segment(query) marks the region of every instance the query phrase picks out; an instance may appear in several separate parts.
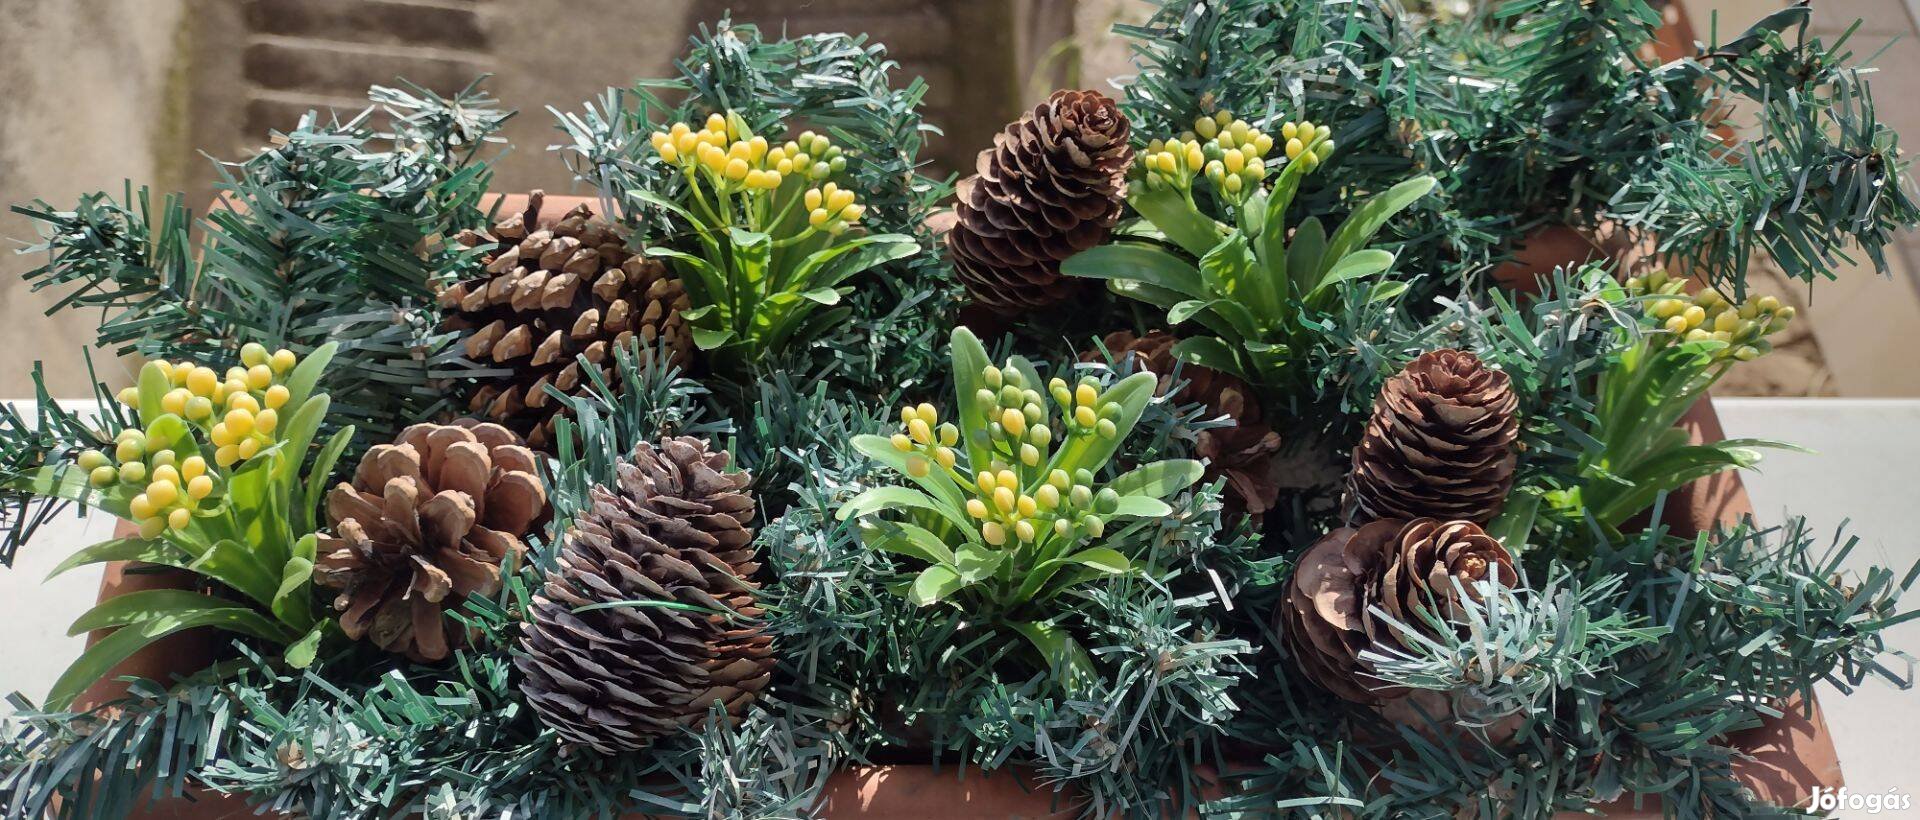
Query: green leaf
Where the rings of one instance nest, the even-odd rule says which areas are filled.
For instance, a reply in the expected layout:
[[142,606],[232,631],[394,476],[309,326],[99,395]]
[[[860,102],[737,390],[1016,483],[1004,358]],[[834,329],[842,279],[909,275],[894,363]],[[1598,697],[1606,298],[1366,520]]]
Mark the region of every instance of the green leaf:
[[970,584],[990,576],[999,568],[1006,558],[1006,553],[982,543],[970,541],[961,545],[955,553],[953,565],[959,572],[963,580]]
[[129,592],[108,598],[77,618],[69,628],[68,635],[75,636],[98,629],[106,629],[198,612],[232,610],[223,628],[282,644],[295,636],[290,631],[251,608],[228,600],[192,591],[175,589],[151,589]]
[[823,305],[833,305],[839,303],[841,295],[838,290],[831,287],[822,287],[798,293],[801,298]]
[[965,582],[957,571],[949,566],[936,564],[925,569],[915,577],[909,589],[907,599],[917,606],[926,606],[936,603],[964,586]]
[[311,396],[322,375],[339,349],[338,342],[330,342],[320,346],[302,358],[287,377],[285,384],[289,392],[289,398],[282,411],[283,416],[290,412],[297,414]]
[[1065,557],[1064,562],[1089,568],[1102,573],[1112,575],[1124,574],[1132,568],[1128,558],[1116,550],[1105,547],[1096,547],[1080,551]]
[[915,558],[930,563],[940,563],[953,564],[955,560],[953,552],[944,541],[927,529],[911,523],[866,518],[861,520],[860,525],[864,543],[871,548]]
[[1318,282],[1314,283],[1307,295],[1309,301],[1321,299],[1324,294],[1332,293],[1341,283],[1374,275],[1388,270],[1396,260],[1394,254],[1381,249],[1363,249],[1350,254],[1336,262]]
[[1164,517],[1172,513],[1172,507],[1160,499],[1142,495],[1129,495],[1120,497],[1118,506],[1111,515],[1123,517],[1154,518]]
[[798,289],[816,285],[832,286],[880,265],[914,256],[923,248],[911,237],[900,234],[880,234],[854,238],[810,254],[786,277],[775,285],[783,289]]
[[225,539],[215,543],[204,553],[188,565],[188,569],[225,584],[264,607],[270,607],[280,585],[281,571],[285,558],[273,564],[263,562],[258,551],[237,540]]
[[179,548],[162,540],[135,538],[120,538],[97,543],[79,550],[64,560],[47,575],[48,580],[79,566],[118,561],[132,561],[183,568],[191,561],[191,557]]
[[1410,286],[1408,282],[1396,281],[1384,281],[1375,284],[1371,290],[1367,299],[1368,304],[1374,304],[1396,298],[1408,290]]
[[315,661],[321,643],[334,627],[337,622],[330,618],[323,618],[314,623],[303,636],[288,645],[282,655],[290,667],[297,669],[305,669]]
[[1158,379],[1152,372],[1139,372],[1131,375],[1106,390],[1102,395],[1102,400],[1119,404],[1120,411],[1112,418],[1117,434],[1110,439],[1098,435],[1069,437],[1065,445],[1057,452],[1053,463],[1055,467],[1071,472],[1084,468],[1098,473],[1129,434],[1147,405],[1152,400]]
[[1320,269],[1327,242],[1326,231],[1320,219],[1316,217],[1309,217],[1294,231],[1291,243],[1284,255],[1285,263],[1283,268],[1269,271],[1275,280],[1288,288],[1290,294],[1305,294],[1312,290],[1313,284],[1310,280]]
[[1096,671],[1092,658],[1072,636],[1052,622],[1009,622],[1009,626],[1026,638],[1052,670],[1054,676],[1069,693],[1082,690],[1095,679]]
[[1062,273],[1076,277],[1111,280],[1136,280],[1158,288],[1178,293],[1189,299],[1206,299],[1210,296],[1198,267],[1158,247],[1139,243],[1120,242],[1096,247],[1070,257],[1062,264]]
[[1169,188],[1156,191],[1150,190],[1144,185],[1131,186],[1128,201],[1140,215],[1156,227],[1173,242],[1197,258],[1203,255],[1219,242],[1225,231],[1225,226],[1198,212],[1186,199],[1184,195]]
[[326,490],[325,484],[332,475],[335,465],[346,447],[351,443],[355,428],[350,425],[337,432],[320,451],[308,469],[305,487],[305,495],[300,506],[300,532],[312,532],[319,529],[318,511],[323,501]]
[[[46,698],[46,709],[63,711],[88,687],[103,677],[116,665],[152,642],[175,632],[205,626],[242,631],[249,625],[273,624],[251,610],[224,602],[226,607],[179,612],[128,624],[91,645],[57,679]],[[285,642],[283,637],[275,642]]]
[[[863,434],[854,437],[850,442],[855,450],[892,469],[927,492],[932,497],[958,513],[964,514],[965,500],[960,489],[954,485],[953,480],[924,454],[903,453],[894,447],[888,438],[876,435]],[[927,459],[929,468],[925,476],[915,476],[908,470],[909,458]]]
[[1194,336],[1182,340],[1172,348],[1172,352],[1183,361],[1221,371],[1245,380],[1250,380],[1235,351],[1217,338]]
[[[955,387],[957,417],[954,422],[963,431],[986,429],[988,424],[987,409],[978,402],[977,395],[985,385],[983,373],[991,363],[982,343],[969,329],[962,325],[955,327],[950,336],[950,365]],[[968,453],[968,465],[988,465],[993,453],[982,443],[963,433],[961,444]]]
[[1186,300],[1173,305],[1168,311],[1168,323],[1177,325],[1185,322],[1194,316],[1225,300]]
[[1433,189],[1437,183],[1435,177],[1422,175],[1402,182],[1368,200],[1343,222],[1330,239],[1323,259],[1340,260],[1366,246],[1390,218],[1409,207]]
[[1154,498],[1166,498],[1191,486],[1204,475],[1204,465],[1198,460],[1179,459],[1161,461],[1141,466],[1116,478],[1105,486],[1122,496],[1142,495]]
[[139,417],[142,423],[149,423],[165,414],[162,404],[163,396],[173,388],[172,382],[157,362],[148,362],[141,369],[137,376],[137,398]]
[[714,330],[698,328],[691,328],[691,336],[700,350],[713,350],[721,348],[734,339],[734,334],[733,330]]
[[967,532],[974,531],[963,510],[952,509],[921,492],[906,487],[889,486],[871,488],[859,494],[840,507],[835,516],[841,521],[885,509],[931,511],[946,518]]

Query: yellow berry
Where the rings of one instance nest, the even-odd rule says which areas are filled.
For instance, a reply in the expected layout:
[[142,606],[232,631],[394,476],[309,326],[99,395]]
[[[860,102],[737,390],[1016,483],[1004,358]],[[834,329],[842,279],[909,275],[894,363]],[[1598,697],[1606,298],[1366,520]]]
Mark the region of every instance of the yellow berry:
[[982,524],[981,532],[984,539],[988,544],[995,546],[1005,545],[1006,535],[1004,528],[997,522],[988,521]]
[[275,373],[284,373],[292,369],[297,364],[297,358],[294,353],[286,349],[281,349],[274,352],[269,360],[269,365]]
[[246,395],[248,390],[244,377],[237,377],[226,380],[220,387],[220,399],[222,403],[231,406],[232,402],[239,396]]
[[1018,438],[1025,435],[1026,421],[1024,415],[1016,408],[1007,408],[1002,411],[1000,421],[1002,426],[1011,437]]
[[939,443],[944,446],[951,447],[958,443],[959,434],[956,426],[950,423],[943,423],[938,429]]
[[1693,305],[1686,308],[1682,314],[1686,321],[1687,327],[1696,327],[1704,323],[1706,316],[1704,308],[1697,305]]
[[1014,510],[1016,502],[1015,493],[1011,489],[1004,487],[999,487],[994,490],[993,495],[994,506],[1002,513],[1008,513]]
[[264,396],[266,409],[278,409],[285,405],[290,398],[290,391],[284,385],[273,385],[266,390]]
[[224,418],[225,427],[232,436],[245,436],[252,432],[254,425],[254,417],[252,413],[243,408],[236,408],[229,411]]
[[246,373],[246,380],[248,387],[254,390],[263,390],[271,385],[274,375],[270,367],[265,364],[258,364],[249,368]]
[[113,467],[104,465],[96,467],[89,471],[89,483],[96,488],[102,488],[115,483],[120,472]]
[[124,463],[135,463],[145,454],[141,442],[131,439],[123,439],[116,444],[115,455],[117,460]]
[[205,475],[199,475],[187,481],[187,493],[189,497],[197,501],[205,498],[210,495],[214,487],[212,477]]
[[188,401],[191,397],[190,392],[182,388],[175,388],[162,395],[161,406],[164,412],[183,416]]
[[906,470],[909,475],[916,478],[924,478],[930,473],[931,465],[928,459],[924,455],[912,454],[906,460]]
[[1037,514],[1038,510],[1038,506],[1035,498],[1028,495],[1020,495],[1016,500],[1015,506],[1020,515],[1026,517],[1031,517]]
[[255,430],[262,434],[271,435],[277,427],[277,411],[270,409],[261,409],[254,413],[254,420]]
[[257,453],[260,447],[260,441],[256,438],[249,437],[241,440],[237,446],[237,451],[241,459],[251,458]]
[[195,367],[187,378],[186,385],[190,392],[196,395],[211,396],[221,381],[212,369],[204,367]]
[[181,482],[182,477],[177,468],[171,465],[157,465],[151,471],[153,481],[177,484]]
[[896,433],[892,435],[890,440],[893,447],[900,452],[910,452],[913,448],[913,441],[905,434]]
[[230,444],[217,447],[215,455],[215,461],[218,466],[225,467],[229,467],[238,461],[240,457],[236,446]]
[[998,487],[1010,490],[1018,489],[1019,483],[1018,477],[1012,470],[1001,470],[996,477],[996,482]]
[[108,464],[109,460],[106,454],[98,450],[91,449],[82,452],[76,458],[76,462],[80,467],[89,471]]
[[139,521],[139,533],[141,537],[150,539],[159,537],[165,530],[166,520],[155,517]]
[[1091,406],[1082,405],[1074,411],[1074,419],[1077,424],[1082,427],[1092,427],[1097,421],[1097,414]]
[[997,486],[996,479],[992,473],[984,470],[978,473],[976,477],[976,485],[982,493],[992,493]]
[[228,426],[224,423],[216,423],[209,432],[209,436],[213,444],[217,447],[224,447],[232,445],[236,442],[236,438]]
[[1021,444],[1020,457],[1022,463],[1029,467],[1038,466],[1041,458],[1040,450],[1032,444]]
[[1081,405],[1094,405],[1098,399],[1098,392],[1094,385],[1083,382],[1077,386],[1074,396],[1077,403]]
[[191,522],[191,513],[186,508],[176,508],[168,515],[168,524],[171,529],[178,530],[185,529]]
[[242,346],[240,354],[241,361],[250,367],[265,364],[269,357],[269,351],[262,345],[256,342],[250,342]]
[[189,481],[205,474],[207,466],[203,457],[197,455],[188,457],[180,463],[179,469],[181,476]]
[[129,509],[132,516],[137,519],[147,519],[155,516],[156,506],[148,495],[143,493],[135,496],[130,500]]
[[1664,324],[1665,329],[1670,332],[1677,334],[1682,333],[1688,329],[1687,323],[1684,315],[1677,315],[1668,318]]
[[139,403],[139,393],[137,388],[130,386],[119,391],[116,395],[116,399],[121,403],[129,407],[137,407]]
[[943,468],[950,469],[954,467],[956,460],[956,452],[950,447],[942,446],[935,450],[935,461],[940,464]]
[[156,508],[166,508],[179,498],[179,489],[177,484],[164,481],[154,481],[148,485],[144,497]]
[[1049,510],[1056,508],[1061,500],[1058,488],[1049,482],[1040,486],[1035,493],[1035,501],[1040,509]]
[[924,417],[917,417],[908,422],[908,432],[913,441],[922,444],[930,444],[934,441],[932,431]]
[[983,501],[977,498],[967,500],[966,509],[971,517],[984,519],[991,513]]
[[145,482],[148,472],[145,464],[136,460],[126,462],[119,467],[118,474],[121,481],[130,484],[137,484]]
[[195,396],[188,400],[183,413],[189,420],[200,421],[210,417],[213,411],[213,405],[209,397]]

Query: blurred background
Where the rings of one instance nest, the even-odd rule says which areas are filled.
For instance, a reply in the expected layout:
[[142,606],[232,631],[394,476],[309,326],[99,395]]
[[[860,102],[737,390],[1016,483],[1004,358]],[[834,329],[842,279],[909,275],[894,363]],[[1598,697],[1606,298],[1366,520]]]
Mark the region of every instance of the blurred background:
[[[0,0],[0,206],[42,199],[66,207],[85,191],[118,190],[125,180],[187,195],[201,209],[216,173],[209,158],[239,159],[312,109],[358,112],[370,84],[393,84],[398,77],[448,93],[489,72],[491,92],[520,113],[504,130],[515,148],[496,164],[499,191],[576,191],[558,157],[545,149],[558,138],[548,106],[571,112],[608,87],[666,75],[691,33],[727,14],[775,32],[860,31],[887,45],[906,76],[922,75],[930,82],[929,119],[947,132],[929,150],[942,174],[965,170],[1002,125],[1056,86],[1075,85],[1116,93],[1108,80],[1128,74],[1126,48],[1107,31],[1116,22],[1144,19],[1150,6],[1135,0]],[[1763,523],[1789,509],[1828,529],[1850,517],[1862,544],[1850,561],[1907,567],[1920,558],[1906,513],[1915,501],[1911,465],[1920,461],[1920,290],[1920,236],[1908,235],[1884,278],[1864,266],[1810,289],[1759,268],[1754,285],[1797,305],[1810,321],[1795,322],[1774,354],[1734,371],[1715,393],[1729,435],[1778,438],[1810,445],[1821,455],[1777,454],[1746,480]],[[75,311],[53,320],[43,314],[60,293],[29,293],[19,276],[43,260],[10,252],[32,237],[28,221],[0,207],[0,400],[30,396],[29,365],[46,359],[53,395],[82,398],[89,388],[77,354],[92,338],[92,318]],[[0,689],[39,692],[79,646],[63,636],[65,624],[91,601],[98,575],[75,571],[44,587],[39,581],[66,550],[29,549],[14,572],[0,572],[0,643],[35,661],[0,670]],[[1814,33],[1831,40],[1860,20],[1848,43],[1880,70],[1871,80],[1882,119],[1920,145],[1920,0],[1814,0]],[[1920,713],[1902,693],[1876,686],[1853,698],[1824,697],[1851,787],[1920,791],[1909,738],[1920,733]],[[1781,0],[1682,0],[1667,9],[1703,40],[1738,30],[1783,4]],[[107,536],[110,522],[73,520],[60,537],[78,545]],[[1920,650],[1920,621],[1896,631],[1895,643]]]
[[[726,14],[776,32],[862,31],[888,47],[904,73],[929,80],[929,119],[947,132],[930,149],[942,171],[966,170],[999,127],[1059,84],[1101,88],[1128,72],[1126,49],[1106,33],[1115,22],[1144,18],[1149,5],[1139,0],[278,0],[0,0],[0,204],[43,199],[64,206],[85,190],[117,189],[127,178],[160,191],[187,191],[192,205],[215,177],[209,158],[238,159],[311,109],[360,110],[368,85],[404,78],[445,93],[484,73],[495,74],[487,87],[518,115],[504,131],[515,148],[497,164],[497,187],[504,191],[573,189],[568,174],[546,147],[557,139],[548,105],[570,112],[609,86],[665,75],[691,33]],[[1720,393],[1737,395],[1886,397],[1920,395],[1920,371],[1907,358],[1920,342],[1920,237],[1908,237],[1890,282],[1849,271],[1813,290],[1779,280],[1760,284],[1799,304],[1812,321],[1796,324],[1780,353],[1734,373]],[[52,321],[42,314],[56,295],[28,293],[17,276],[41,261],[9,252],[32,233],[23,217],[4,211],[0,223],[0,397],[28,394],[27,365],[33,361],[66,362],[91,336],[87,317],[76,313]],[[1817,0],[1815,32],[1830,39],[1857,19],[1864,21],[1849,43],[1882,70],[1873,81],[1883,120],[1920,139],[1920,45],[1909,0]],[[1684,0],[1671,11],[1687,17],[1697,38],[1742,27],[1781,4],[1778,0]],[[56,394],[84,395],[84,374],[56,368],[49,378]]]

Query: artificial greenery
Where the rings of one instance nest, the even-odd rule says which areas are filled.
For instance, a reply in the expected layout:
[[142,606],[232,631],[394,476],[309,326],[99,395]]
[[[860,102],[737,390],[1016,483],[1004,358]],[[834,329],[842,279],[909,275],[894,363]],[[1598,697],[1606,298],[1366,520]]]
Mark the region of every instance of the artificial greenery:
[[[220,664],[178,681],[134,681],[125,698],[92,712],[20,698],[0,730],[0,816],[124,817],[144,797],[213,789],[271,811],[332,820],[415,812],[427,817],[813,816],[830,776],[854,763],[926,763],[1023,777],[1056,807],[1080,816],[1543,816],[1628,797],[1684,818],[1768,813],[1733,775],[1737,732],[1804,703],[1816,681],[1904,680],[1881,638],[1916,573],[1842,571],[1851,542],[1825,552],[1800,524],[1676,533],[1651,525],[1684,475],[1659,465],[1698,455],[1670,428],[1724,370],[1761,351],[1782,311],[1737,292],[1757,250],[1806,277],[1829,274],[1849,241],[1876,255],[1914,215],[1902,159],[1841,47],[1804,37],[1805,10],[1787,9],[1727,44],[1654,66],[1638,57],[1659,19],[1642,0],[1502,3],[1463,14],[1407,15],[1389,1],[1167,0],[1135,38],[1142,70],[1124,89],[1140,156],[1118,242],[1067,264],[1128,282],[1060,317],[1035,313],[1008,338],[955,326],[956,290],[926,220],[946,189],[921,174],[923,82],[899,83],[883,48],[847,34],[773,37],[730,21],[699,31],[669,80],[639,82],[561,118],[561,156],[643,250],[720,273],[691,318],[708,348],[678,371],[627,345],[580,358],[586,391],[569,397],[544,476],[555,516],[493,597],[471,596],[455,614],[469,638],[445,663],[419,663],[347,643],[284,644],[287,634],[241,635]],[[299,587],[297,550],[326,460],[361,452],[272,442],[293,424],[252,385],[253,337],[301,353],[337,334],[340,354],[311,389],[357,400],[328,414],[365,429],[423,420],[449,365],[425,293],[470,260],[437,238],[479,223],[480,147],[502,117],[472,92],[451,98],[375,92],[401,114],[397,145],[375,145],[364,121],[300,128],[230,183],[246,210],[212,215],[194,265],[186,211],[90,202],[52,221],[54,264],[34,279],[71,282],[111,309],[102,328],[162,361],[243,359],[237,387],[260,405],[199,415],[206,379],[174,364],[148,364],[131,410],[107,403],[88,421],[42,395],[37,420],[0,413],[0,472],[15,545],[54,510],[19,480],[57,475],[91,496],[147,494],[140,516],[162,544],[227,525],[237,484],[258,480],[273,533],[230,540],[292,582],[278,609],[215,575],[221,605],[281,623],[299,599],[324,631],[324,605]],[[638,753],[607,755],[567,745],[522,702],[513,648],[573,517],[637,442],[697,434],[756,474],[757,582],[778,665],[772,685],[736,723],[718,713]],[[1476,590],[1448,623],[1404,624],[1405,643],[1367,654],[1382,681],[1422,693],[1394,715],[1336,700],[1298,672],[1271,618],[1300,548],[1339,525],[1340,468],[1385,379],[1437,347],[1463,348],[1509,376],[1522,428],[1513,496],[1491,526],[1532,583]],[[1068,359],[1109,331],[1171,326],[1194,339],[1181,353],[1255,382],[1265,418],[1286,440],[1282,499],[1259,520],[1226,509],[1218,482],[1197,482],[1202,443],[1244,413],[1182,404],[1182,383],[1226,379],[1198,368],[1150,377],[1134,359],[1095,356],[1047,375],[1028,362]],[[1618,284],[1604,263],[1554,270],[1527,296],[1490,290],[1485,272],[1536,226],[1613,222],[1654,241],[1724,297],[1653,276]],[[146,406],[174,412],[209,466],[206,515],[176,530],[153,452],[178,438]],[[1176,297],[1097,264],[1108,254],[1179,272],[1192,286]],[[840,250],[872,261],[831,282],[798,282],[805,255]],[[1713,136],[1731,96],[1757,101],[1755,137],[1733,146]],[[142,485],[88,451],[131,443],[137,429]],[[819,156],[852,203],[788,159]],[[323,275],[345,279],[336,302],[299,301]],[[269,482],[269,461],[303,473],[305,483]],[[811,127],[788,147],[756,138]]]
[[[920,488],[881,485],[856,496],[838,511],[839,519],[857,519],[869,547],[907,556],[928,564],[904,584],[904,594],[917,606],[953,601],[964,611],[1023,636],[1069,687],[1092,675],[1092,660],[1078,641],[1055,622],[1059,596],[1082,583],[1130,572],[1133,559],[1100,540],[1117,519],[1153,519],[1173,512],[1162,499],[1185,490],[1201,477],[1199,461],[1166,460],[1147,463],[1094,487],[1151,399],[1156,378],[1140,372],[1104,388],[1090,376],[1071,387],[1057,375],[1046,384],[1060,417],[1040,393],[1040,376],[1032,364],[1017,356],[996,367],[975,335],[961,326],[952,333],[951,352],[956,421],[940,422],[937,408],[928,402],[900,409],[902,431],[889,438],[867,434],[851,440],[855,450],[897,471]],[[904,514],[902,521],[869,515],[882,511]]]
[[[1071,257],[1061,268],[1069,275],[1111,280],[1114,291],[1165,309],[1169,326],[1192,321],[1212,335],[1186,337],[1174,349],[1183,359],[1244,378],[1279,396],[1293,396],[1303,384],[1301,355],[1325,323],[1342,287],[1385,273],[1396,259],[1388,250],[1365,247],[1393,216],[1412,205],[1434,187],[1433,177],[1421,176],[1400,183],[1363,202],[1350,217],[1329,232],[1317,216],[1289,223],[1288,211],[1304,178],[1335,152],[1328,127],[1304,120],[1281,125],[1283,156],[1271,191],[1260,186],[1267,174],[1264,156],[1276,142],[1223,110],[1194,120],[1195,130],[1165,141],[1156,139],[1138,158],[1128,202],[1174,249],[1147,242],[1118,242]],[[1380,281],[1369,286],[1367,302],[1390,301],[1406,289],[1404,282]],[[1208,179],[1210,198],[1231,222],[1224,224],[1209,216],[1195,196],[1198,178]]]
[[160,638],[188,628],[212,627],[283,645],[286,662],[299,667],[311,662],[330,622],[314,608],[311,579],[316,549],[317,507],[333,465],[352,437],[351,427],[338,432],[309,460],[309,450],[329,410],[330,396],[314,392],[337,347],[325,344],[303,361],[286,349],[271,354],[252,342],[241,349],[244,366],[231,369],[224,384],[213,369],[188,362],[150,361],[121,399],[137,411],[137,423],[114,435],[111,455],[96,449],[79,452],[71,463],[56,463],[8,480],[16,490],[79,504],[130,522],[137,532],[77,550],[54,569],[55,575],[80,566],[115,561],[135,561],[187,570],[220,587],[210,593],[186,589],[146,589],[107,599],[77,618],[69,634],[118,627],[85,650],[56,682],[47,697],[49,707],[64,708],[116,664]]
[[[368,93],[374,107],[347,119],[310,113],[259,153],[240,163],[220,164],[213,206],[197,220],[185,195],[173,193],[156,204],[144,188],[117,201],[104,194],[85,195],[73,210],[58,210],[44,203],[14,209],[39,224],[45,240],[23,252],[48,254],[48,264],[25,275],[35,288],[66,288],[70,291],[53,309],[95,308],[101,311],[97,343],[115,351],[165,359],[233,360],[243,339],[306,353],[330,341],[339,343],[340,366],[330,369],[324,388],[340,398],[332,423],[354,425],[373,442],[447,406],[440,381],[458,376],[468,367],[438,324],[431,287],[471,263],[472,252],[448,240],[462,230],[479,227],[486,217],[480,203],[491,179],[485,151],[506,117],[476,83],[449,98],[420,89],[375,87]],[[371,124],[382,114],[393,126],[382,132]]]
[[737,112],[714,113],[698,131],[682,121],[652,135],[651,141],[660,158],[685,176],[680,201],[669,201],[643,188],[631,194],[672,213],[674,233],[690,235],[700,251],[697,255],[658,245],[650,252],[669,259],[678,270],[693,307],[680,315],[691,325],[694,342],[716,366],[739,372],[765,359],[768,351],[804,347],[852,314],[850,307],[818,312],[816,307],[837,305],[851,289],[842,283],[874,267],[921,250],[912,237],[900,234],[849,234],[866,210],[853,190],[842,188],[848,157],[827,138],[809,130],[780,145],[752,132]]

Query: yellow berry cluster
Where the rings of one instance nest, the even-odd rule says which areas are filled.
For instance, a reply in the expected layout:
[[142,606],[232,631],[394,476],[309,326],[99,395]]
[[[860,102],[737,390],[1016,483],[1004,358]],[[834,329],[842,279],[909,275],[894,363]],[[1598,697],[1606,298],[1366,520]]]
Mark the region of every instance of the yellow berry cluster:
[[[971,476],[956,469],[957,452],[963,433],[954,423],[940,421],[937,409],[926,403],[901,408],[902,431],[891,436],[893,447],[907,455],[906,470],[914,478],[927,478],[935,467],[972,497],[965,503],[968,514],[980,521],[980,535],[989,545],[1002,546],[1011,538],[1026,544],[1050,534],[1065,538],[1102,535],[1105,525],[1102,516],[1116,509],[1119,496],[1111,490],[1093,491],[1091,471],[1050,468],[1056,438],[1041,396],[1018,368],[988,366],[982,372],[976,402],[984,417],[982,424],[967,435],[971,443],[990,454],[987,464],[968,464],[975,471]],[[1066,436],[1098,436],[1109,440],[1119,435],[1114,418],[1122,411],[1119,404],[1107,399],[1091,377],[1070,388],[1064,379],[1054,378],[1048,388],[1065,415],[1062,424]]]
[[754,135],[736,114],[710,114],[704,128],[696,130],[686,122],[675,123],[667,130],[652,133],[651,144],[663,160],[689,174],[700,169],[721,192],[777,192],[789,180],[798,180],[807,186],[805,194],[810,226],[838,235],[860,219],[864,211],[851,191],[842,190],[827,180],[845,170],[848,158],[826,137],[809,130],[783,144],[775,145],[762,136]]
[[214,492],[215,481],[204,458],[198,455],[182,456],[174,450],[156,446],[150,450],[150,442],[142,430],[128,427],[117,436],[111,456],[99,450],[86,450],[76,458],[78,466],[88,472],[89,481],[95,488],[107,488],[119,483],[145,488],[130,501],[130,518],[138,526],[141,537],[154,538],[167,529],[179,530],[188,527],[201,502]]
[[[161,408],[204,430],[215,449],[215,462],[226,468],[249,458],[272,443],[280,422],[279,413],[292,395],[283,381],[299,361],[293,352],[283,349],[270,353],[258,343],[249,343],[241,349],[242,366],[229,367],[223,377],[212,368],[189,362],[154,362],[173,385],[161,398]],[[138,406],[138,388],[129,388],[120,394],[121,401],[131,406]]]
[[1657,326],[1670,334],[1669,338],[1681,341],[1720,341],[1727,346],[1714,352],[1715,358],[1749,361],[1771,350],[1771,343],[1764,338],[1784,329],[1797,314],[1793,307],[1784,305],[1774,296],[1749,296],[1743,303],[1735,304],[1713,289],[1702,289],[1690,294],[1686,292],[1686,280],[1669,276],[1665,271],[1654,271],[1643,276],[1629,278],[1624,284],[1629,295],[1644,298],[1644,310]]
[[[1240,202],[1256,190],[1269,172],[1268,159],[1276,145],[1276,139],[1223,110],[1213,115],[1196,118],[1193,129],[1171,139],[1152,141],[1136,160],[1136,176],[1150,189],[1190,190],[1196,176],[1204,175],[1217,192],[1231,201]],[[1305,170],[1311,171],[1331,154],[1334,145],[1328,138],[1331,129],[1308,122],[1290,122],[1282,125],[1283,152],[1287,160],[1306,163]]]

